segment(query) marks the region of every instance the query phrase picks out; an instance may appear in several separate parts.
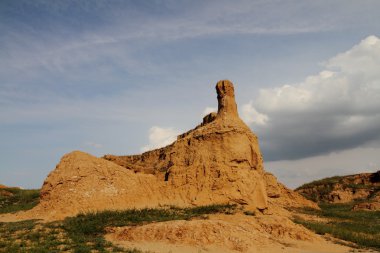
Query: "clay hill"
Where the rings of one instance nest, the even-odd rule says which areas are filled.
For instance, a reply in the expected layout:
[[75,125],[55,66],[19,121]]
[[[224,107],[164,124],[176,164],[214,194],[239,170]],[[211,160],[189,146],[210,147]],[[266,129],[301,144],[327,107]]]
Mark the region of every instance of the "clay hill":
[[340,203],[346,203],[355,201],[359,203],[352,208],[355,210],[380,210],[380,171],[373,173],[364,173],[352,175],[331,177],[311,182],[312,183],[305,184],[295,190],[307,198],[317,202]]
[[[129,247],[136,247],[157,252],[166,252],[170,249],[174,252],[213,252],[315,252],[346,252],[347,248],[330,243],[300,225],[295,224],[290,220],[291,214],[288,210],[293,207],[305,207],[318,208],[317,204],[280,184],[273,175],[265,171],[257,137],[239,117],[235,100],[234,87],[230,81],[224,80],[218,82],[216,86],[218,105],[218,112],[205,116],[202,123],[186,133],[179,135],[176,141],[170,145],[138,155],[124,156],[106,155],[100,159],[84,152],[76,151],[64,155],[59,163],[46,179],[41,190],[40,203],[30,211],[16,213],[10,218],[17,219],[38,218],[48,220],[57,220],[83,212],[98,211],[109,209],[116,210],[135,208],[165,208],[169,206],[188,207],[215,204],[237,204],[241,212],[234,215],[221,214],[211,215],[206,220],[171,221],[148,224],[142,226],[110,228],[106,238],[114,243]],[[284,249],[293,245],[289,251]],[[3,220],[10,217],[2,216]]]

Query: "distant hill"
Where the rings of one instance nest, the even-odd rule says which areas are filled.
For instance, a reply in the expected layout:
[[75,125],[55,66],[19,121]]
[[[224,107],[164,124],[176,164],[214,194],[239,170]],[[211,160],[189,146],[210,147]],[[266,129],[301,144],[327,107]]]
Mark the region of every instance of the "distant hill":
[[365,173],[343,176],[336,176],[314,181],[303,185],[297,188],[296,191],[307,198],[314,201],[322,203],[346,203],[355,201],[359,203],[352,208],[355,210],[361,209],[372,210],[380,210],[380,171],[373,173]]

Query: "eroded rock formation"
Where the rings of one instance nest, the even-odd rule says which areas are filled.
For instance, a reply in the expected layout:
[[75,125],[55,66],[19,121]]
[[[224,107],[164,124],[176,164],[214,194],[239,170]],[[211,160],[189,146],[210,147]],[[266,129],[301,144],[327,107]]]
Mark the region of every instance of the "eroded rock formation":
[[380,210],[380,171],[373,173],[366,173],[344,176],[339,176],[323,179],[306,184],[296,189],[297,192],[315,201],[333,203],[346,203],[354,201],[362,202],[354,206],[353,210]]
[[257,137],[239,117],[235,100],[233,84],[226,79],[217,83],[216,87],[218,103],[218,112],[210,114],[204,117],[203,122],[193,129],[179,136],[175,142],[168,146],[158,149],[146,152],[140,155],[124,156],[107,155],[102,158],[98,158],[82,152],[77,151],[65,155],[54,171],[49,174],[42,187],[40,204],[32,211],[49,215],[53,219],[74,215],[78,213],[93,210],[157,207],[164,205],[189,206],[198,205],[207,205],[215,203],[237,203],[250,210],[258,210],[264,214],[278,206],[306,206],[317,207],[314,203],[306,200],[298,194],[279,184],[274,176],[265,172],[263,166],[263,159],[260,151]]
[[249,205],[253,208],[267,209],[267,199],[265,187],[263,165],[262,158],[256,137],[238,116],[232,83],[228,81],[219,81],[216,87],[218,98],[218,111],[216,115],[212,113],[205,117],[202,124],[190,131],[178,137],[177,141],[167,147],[149,152],[136,156],[128,156],[118,157],[110,155],[103,157],[107,160],[112,161],[132,171],[141,171],[149,174],[153,174],[161,181],[165,181],[167,186],[177,192],[181,200],[188,204],[199,205],[212,203],[233,202]]

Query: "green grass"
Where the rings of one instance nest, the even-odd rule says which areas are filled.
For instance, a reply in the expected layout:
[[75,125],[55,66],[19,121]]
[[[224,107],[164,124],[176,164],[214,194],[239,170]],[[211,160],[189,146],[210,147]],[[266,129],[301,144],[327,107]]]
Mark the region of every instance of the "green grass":
[[61,222],[56,222],[44,224],[40,224],[33,220],[11,223],[0,223],[0,252],[53,252],[65,252],[63,251],[78,253],[103,252],[120,252],[137,253],[141,251],[133,249],[126,250],[115,246],[105,240],[103,236],[106,232],[107,227],[119,226],[138,225],[154,222],[160,222],[172,220],[189,220],[195,218],[199,218],[206,219],[208,214],[219,213],[223,213],[230,214],[235,212],[236,205],[210,205],[191,208],[178,208],[174,207],[158,209],[124,210],[122,211],[106,211],[94,213],[80,214],[74,217],[70,217]]
[[[201,218],[206,219],[208,214],[219,213],[231,214],[235,212],[236,205],[210,205],[191,208],[180,208],[172,207],[157,209],[125,210],[123,211],[106,211],[94,213],[80,214],[75,217],[66,218],[63,222],[41,223],[35,220],[31,220],[19,222],[0,222],[0,253],[26,252],[30,253],[41,253],[70,252],[79,253],[102,252],[116,252],[139,253],[140,251],[133,249],[124,249],[117,247],[106,241],[103,236],[106,232],[106,227],[117,226],[139,225],[154,222],[159,222],[173,220],[189,220],[195,218]],[[5,188],[0,189],[9,193],[0,195],[0,213],[10,213],[18,211],[31,209],[38,204],[39,196],[39,190],[24,190],[16,188]]]
[[358,184],[351,183],[344,185],[345,188],[358,189],[375,189],[377,188],[372,185],[370,184],[365,185],[367,184]]
[[319,234],[330,234],[335,237],[340,239],[353,242],[362,247],[368,247],[380,250],[380,211],[352,211],[352,206],[357,203],[352,202],[347,204],[320,204],[321,210],[307,209],[298,209],[297,211],[308,214],[310,214],[329,219],[330,221],[326,223],[314,221],[304,220],[298,216],[295,217],[294,222],[301,224]]
[[60,244],[64,245],[69,243],[68,241],[58,238],[58,230],[46,225],[47,226],[37,226],[35,220],[27,220],[27,221],[4,223],[0,223],[0,232],[1,236],[0,241],[0,252],[10,252],[8,253],[17,252],[60,252]]
[[333,185],[340,182],[342,178],[345,178],[341,176],[333,176],[335,177],[330,177],[318,180],[316,180],[306,184],[304,184],[296,189],[297,190],[308,188],[316,187],[320,185]]
[[17,188],[2,188],[1,191],[11,193],[11,196],[7,196],[0,194],[0,213],[6,213],[15,212],[23,210],[27,210],[32,208],[39,203],[39,190],[25,190]]
[[63,227],[68,233],[69,236],[75,243],[77,251],[81,246],[81,250],[75,252],[90,252],[91,247],[99,250],[105,248],[107,243],[103,238],[106,227],[115,227],[122,226],[139,225],[152,222],[159,222],[173,220],[189,220],[196,217],[206,218],[204,215],[215,213],[231,213],[235,208],[235,206],[227,205],[211,205],[209,206],[203,206],[199,207],[182,209],[173,207],[166,209],[148,209],[136,210],[114,211],[106,211],[97,213],[81,214],[73,218],[68,218],[64,220]]

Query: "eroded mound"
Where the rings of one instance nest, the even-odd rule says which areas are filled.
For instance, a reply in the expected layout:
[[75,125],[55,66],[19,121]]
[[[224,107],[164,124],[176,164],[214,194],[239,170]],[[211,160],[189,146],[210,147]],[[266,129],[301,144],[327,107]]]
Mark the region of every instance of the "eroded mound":
[[275,237],[279,240],[284,239],[311,240],[321,241],[321,239],[303,227],[295,224],[284,218],[274,216],[248,217],[244,215],[216,215],[210,216],[210,220],[172,221],[156,223],[141,226],[121,227],[111,229],[111,232],[115,238],[119,240],[136,241],[144,242],[145,241],[157,241],[175,244],[182,244],[194,246],[215,245],[215,246],[226,247],[233,250],[245,251],[254,246],[273,242],[268,238]]
[[152,250],[156,252],[249,252],[328,252],[348,252],[348,248],[337,246],[333,246],[303,227],[295,224],[283,217],[275,216],[261,216],[257,217],[241,215],[211,215],[208,220],[174,221],[156,223],[139,226],[108,228],[109,232],[106,236],[106,239],[121,246],[130,247],[135,247],[144,250]]

